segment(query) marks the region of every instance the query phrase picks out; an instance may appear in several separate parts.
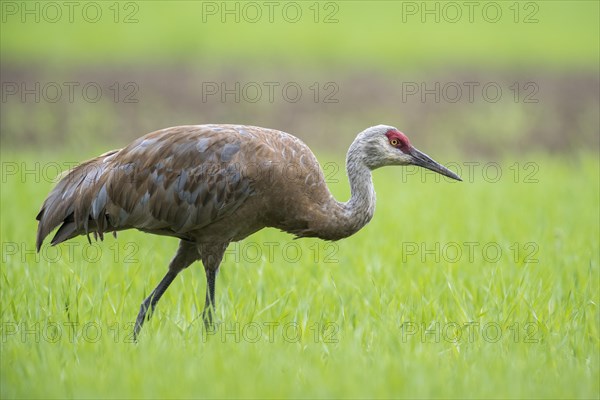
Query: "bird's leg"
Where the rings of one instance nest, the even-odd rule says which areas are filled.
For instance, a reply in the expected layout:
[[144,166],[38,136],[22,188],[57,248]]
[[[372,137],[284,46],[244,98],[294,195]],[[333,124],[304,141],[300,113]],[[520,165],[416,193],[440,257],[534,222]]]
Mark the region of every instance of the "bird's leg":
[[156,304],[177,275],[179,271],[169,270],[158,285],[144,301],[142,302],[139,313],[136,320],[134,330],[134,340],[136,340],[146,318],[147,314],[149,320],[152,315]]
[[134,341],[136,341],[147,315],[148,320],[152,316],[155,306],[169,286],[181,270],[186,268],[199,258],[199,254],[195,243],[181,240],[180,245],[176,254],[169,264],[169,270],[158,285],[142,303],[135,323],[134,332]]
[[202,315],[206,330],[212,329],[213,325],[213,313],[215,310],[215,291],[216,277],[219,270],[205,269],[207,280],[207,287],[205,305]]
[[200,250],[201,258],[205,269],[207,281],[207,285],[205,306],[202,315],[205,327],[208,331],[213,329],[213,315],[215,311],[215,291],[216,279],[221,261],[228,244],[229,243],[218,243],[220,244],[201,245]]

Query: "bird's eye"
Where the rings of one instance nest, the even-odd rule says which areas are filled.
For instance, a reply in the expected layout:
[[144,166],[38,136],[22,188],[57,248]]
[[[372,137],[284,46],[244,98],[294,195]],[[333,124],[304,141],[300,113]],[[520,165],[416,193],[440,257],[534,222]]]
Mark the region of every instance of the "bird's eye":
[[390,144],[395,147],[399,144],[399,140],[394,138],[395,139],[391,139],[390,142]]

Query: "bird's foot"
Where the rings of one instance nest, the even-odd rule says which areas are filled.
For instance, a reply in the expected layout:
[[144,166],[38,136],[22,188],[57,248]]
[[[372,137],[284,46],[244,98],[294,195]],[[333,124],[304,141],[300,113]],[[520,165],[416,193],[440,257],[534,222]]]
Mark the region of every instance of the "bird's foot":
[[204,325],[206,332],[211,332],[211,333],[215,331],[215,325],[213,322],[213,313],[211,309],[212,308],[207,308],[203,311],[202,316],[202,317],[204,324]]
[[154,308],[152,307],[144,301],[142,304],[134,326],[133,337],[133,341],[137,344],[139,334],[145,321],[150,319],[153,313]]

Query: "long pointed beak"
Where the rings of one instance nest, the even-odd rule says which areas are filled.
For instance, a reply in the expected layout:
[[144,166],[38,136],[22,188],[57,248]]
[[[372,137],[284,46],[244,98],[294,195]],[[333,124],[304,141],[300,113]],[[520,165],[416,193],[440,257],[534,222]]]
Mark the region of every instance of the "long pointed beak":
[[413,147],[412,146],[410,153],[413,158],[413,164],[430,170],[459,181],[463,181],[460,177],[450,170],[437,162],[424,153]]

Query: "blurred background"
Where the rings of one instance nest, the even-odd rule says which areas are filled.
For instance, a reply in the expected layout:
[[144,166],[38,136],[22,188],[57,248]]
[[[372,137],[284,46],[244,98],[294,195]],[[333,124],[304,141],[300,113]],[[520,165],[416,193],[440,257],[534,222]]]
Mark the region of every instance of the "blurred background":
[[[0,103],[1,210],[0,317],[1,321],[0,398],[82,398],[211,398],[361,398],[598,398],[600,392],[598,286],[600,98],[599,1],[303,1],[0,1]],[[139,304],[161,278],[177,242],[129,230],[92,247],[84,236],[54,248],[47,243],[35,254],[36,215],[56,176],[90,157],[124,146],[138,136],[169,126],[207,123],[249,124],[282,130],[300,137],[316,152],[334,196],[345,201],[350,193],[343,167],[345,152],[357,133],[375,124],[390,124],[405,132],[415,146],[463,176],[463,184],[412,168],[388,168],[374,173],[378,209],[371,223],[355,236],[332,244],[315,240],[294,241],[290,235],[268,229],[251,236],[224,261],[217,289],[217,319],[227,324],[298,323],[305,329],[302,342],[271,341],[200,341],[205,279],[202,267],[189,268],[165,294],[138,347],[126,342]],[[499,327],[503,340],[470,339],[465,330],[462,341],[406,338],[405,322],[429,329],[475,324]],[[73,323],[97,322],[105,333],[97,343],[75,330],[76,341],[37,339],[36,328]],[[301,260],[243,257],[244,244],[275,244],[282,248],[291,242],[304,252]],[[310,327],[323,322],[339,330],[335,341],[323,342]],[[83,249],[103,250],[103,258],[92,262]],[[486,258],[485,248],[498,249],[498,259]],[[458,246],[460,258],[442,252]],[[474,258],[466,245],[478,244]],[[333,247],[335,262],[327,260]]]
[[212,123],[240,123],[276,128],[297,135],[317,151],[341,157],[356,133],[379,122],[400,127],[419,148],[435,154],[466,155],[471,159],[518,158],[536,153],[569,154],[585,149],[599,150],[599,60],[598,1],[505,2],[399,2],[381,1],[263,2],[159,1],[123,2],[2,2],[1,50],[2,110],[0,125],[2,152],[62,153],[87,158],[107,149],[120,147],[144,133],[174,125]]

